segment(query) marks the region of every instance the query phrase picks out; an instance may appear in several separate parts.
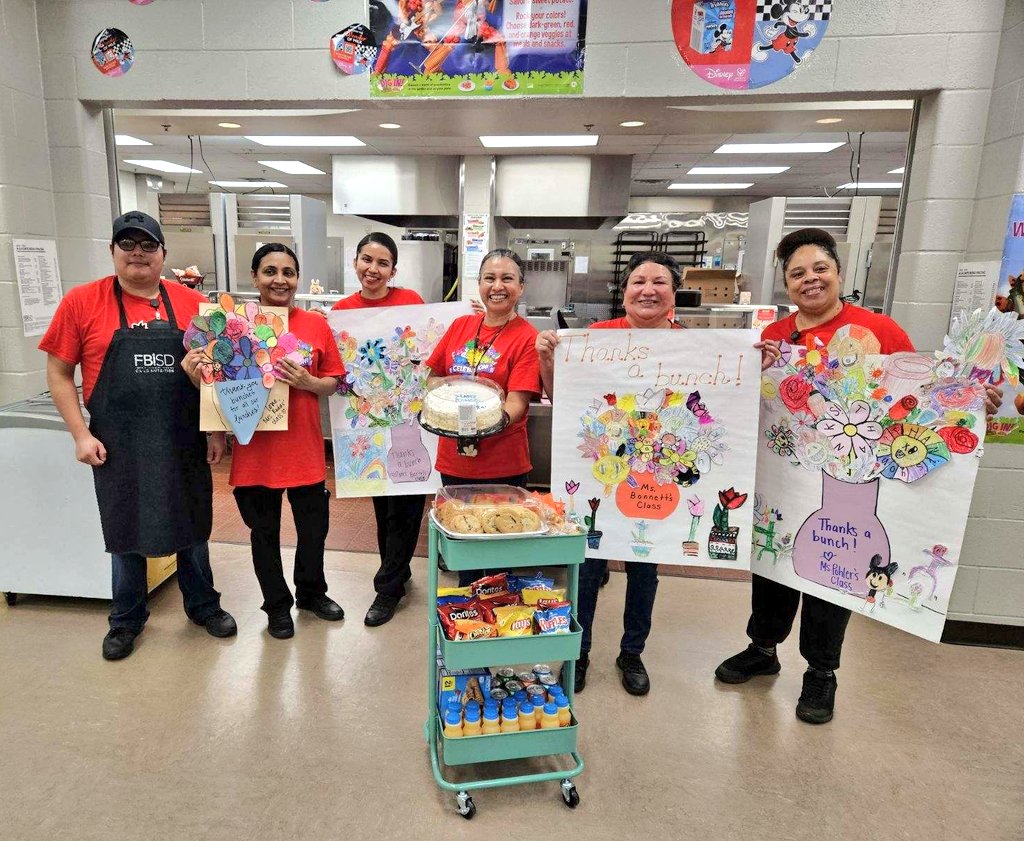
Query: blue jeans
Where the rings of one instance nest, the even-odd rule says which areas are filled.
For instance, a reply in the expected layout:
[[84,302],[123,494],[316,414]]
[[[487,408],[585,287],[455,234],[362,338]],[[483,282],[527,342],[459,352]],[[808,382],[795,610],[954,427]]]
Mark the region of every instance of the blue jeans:
[[[651,630],[653,609],[658,583],[657,564],[642,562],[627,562],[625,566],[627,578],[623,623],[624,631],[620,644],[620,651],[638,655],[642,653]],[[592,631],[601,581],[607,568],[608,561],[603,559],[587,559],[581,566],[579,575],[578,620],[582,628],[581,650],[585,653],[591,651]]]
[[[126,628],[136,633],[141,632],[149,615],[146,604],[148,591],[147,578],[147,558],[137,553],[116,554],[112,554],[112,605],[109,621],[110,628]],[[183,596],[185,613],[194,622],[201,624],[220,608],[220,595],[213,585],[213,576],[210,564],[208,542],[204,541],[177,552],[177,581]]]

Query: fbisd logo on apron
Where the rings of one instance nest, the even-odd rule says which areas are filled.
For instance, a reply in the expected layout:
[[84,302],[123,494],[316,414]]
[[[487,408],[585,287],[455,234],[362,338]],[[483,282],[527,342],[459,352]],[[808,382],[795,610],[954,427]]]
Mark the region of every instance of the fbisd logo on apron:
[[173,354],[163,353],[136,353],[134,356],[134,362],[136,373],[173,373],[175,369],[175,360]]

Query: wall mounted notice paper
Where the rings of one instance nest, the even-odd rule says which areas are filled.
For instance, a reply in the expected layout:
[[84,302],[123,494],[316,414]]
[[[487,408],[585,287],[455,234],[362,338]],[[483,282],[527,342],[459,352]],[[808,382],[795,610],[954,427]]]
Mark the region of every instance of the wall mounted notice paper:
[[588,557],[682,565],[748,568],[750,550],[760,353],[752,347],[759,335],[753,330],[639,330],[561,330],[556,350],[552,432],[552,495],[566,503],[566,516],[587,529]]
[[958,264],[949,326],[952,327],[953,320],[960,312],[972,312],[977,309],[986,309],[992,305],[999,279],[999,261],[985,261],[983,262],[966,262]]
[[841,327],[827,345],[784,346],[782,359],[762,375],[752,572],[935,642],[941,637],[959,559],[985,431],[984,382],[994,371],[1016,372],[1021,361],[1015,318],[993,311],[989,318],[980,310],[969,318],[959,315],[942,354],[903,353],[882,356],[875,335],[858,326]]
[[440,485],[440,476],[434,468],[438,438],[422,429],[418,422],[426,376],[422,365],[454,319],[473,312],[468,303],[452,303],[331,311],[329,319],[347,374],[339,393],[329,398],[335,467],[337,497],[421,494],[433,493]]
[[16,274],[18,281],[24,337],[43,335],[48,327],[62,297],[62,290],[58,266],[55,240],[28,240],[14,239],[13,244]]

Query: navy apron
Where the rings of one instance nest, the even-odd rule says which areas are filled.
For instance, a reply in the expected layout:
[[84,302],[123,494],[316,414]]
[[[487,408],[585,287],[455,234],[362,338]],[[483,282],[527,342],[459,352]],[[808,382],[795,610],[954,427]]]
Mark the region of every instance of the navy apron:
[[115,276],[113,290],[120,316],[120,328],[114,333],[87,407],[90,415],[90,431],[107,449],[107,461],[94,469],[94,481],[106,550],[111,553],[138,553],[149,557],[170,554],[209,539],[212,523],[212,476],[207,460],[206,434],[199,430],[199,395],[180,365],[185,354],[183,331],[179,330],[165,286],[159,286],[168,321],[153,320],[147,328],[129,328],[120,285]]

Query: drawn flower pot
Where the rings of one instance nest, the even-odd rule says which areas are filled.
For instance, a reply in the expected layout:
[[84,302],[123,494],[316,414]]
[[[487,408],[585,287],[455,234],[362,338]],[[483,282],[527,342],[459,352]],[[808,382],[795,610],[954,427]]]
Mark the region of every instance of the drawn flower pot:
[[739,527],[728,527],[724,528],[712,527],[709,534],[708,543],[708,553],[710,558],[718,560],[737,560]]
[[876,554],[881,557],[880,567],[888,565],[890,558],[890,547],[887,533],[876,513],[880,478],[858,484],[843,482],[822,471],[822,506],[805,520],[794,539],[793,560],[794,571],[801,577],[830,588],[860,596],[866,596],[868,591],[865,581],[871,558]]
[[591,511],[591,515],[584,517],[584,523],[588,528],[587,537],[588,547],[595,550],[599,548],[601,539],[603,532],[596,529],[596,512],[602,501],[597,498],[592,498],[587,501]]
[[388,452],[386,464],[389,478],[396,483],[422,482],[428,479],[431,472],[431,463],[430,456],[422,440],[421,429],[414,419],[391,428],[391,447]]
[[682,542],[682,549],[684,556],[691,557],[697,557],[699,553],[700,544],[696,541],[687,540]]

